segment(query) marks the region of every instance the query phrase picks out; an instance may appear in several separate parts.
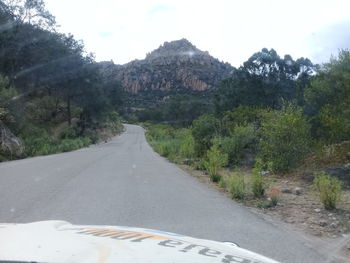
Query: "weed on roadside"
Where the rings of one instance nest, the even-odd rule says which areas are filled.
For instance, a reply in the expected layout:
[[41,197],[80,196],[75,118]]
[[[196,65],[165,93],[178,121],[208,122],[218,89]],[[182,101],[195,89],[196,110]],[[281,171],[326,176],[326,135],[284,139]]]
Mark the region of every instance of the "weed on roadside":
[[331,210],[335,209],[338,202],[340,201],[342,192],[342,184],[340,180],[334,177],[331,177],[324,172],[319,172],[321,173],[316,174],[314,181],[313,180],[314,187],[317,192],[322,203],[327,210]]
[[244,178],[244,175],[241,173],[239,173],[231,176],[229,183],[229,190],[232,198],[237,199],[244,199],[246,195],[246,186]]

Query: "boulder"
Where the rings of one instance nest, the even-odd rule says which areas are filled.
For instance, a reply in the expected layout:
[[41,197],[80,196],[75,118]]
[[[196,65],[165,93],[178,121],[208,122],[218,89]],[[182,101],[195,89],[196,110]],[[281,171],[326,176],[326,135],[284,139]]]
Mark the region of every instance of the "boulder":
[[0,146],[1,152],[6,153],[10,159],[21,156],[23,153],[25,148],[23,142],[11,132],[9,128],[7,128],[0,120]]

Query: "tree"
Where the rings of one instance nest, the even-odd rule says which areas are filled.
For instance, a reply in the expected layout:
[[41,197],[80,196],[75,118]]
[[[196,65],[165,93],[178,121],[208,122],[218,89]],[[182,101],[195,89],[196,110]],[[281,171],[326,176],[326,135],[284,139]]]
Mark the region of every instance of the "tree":
[[147,120],[160,122],[161,121],[165,121],[173,123],[173,124],[181,127],[188,126],[192,123],[192,121],[200,116],[205,113],[211,111],[211,106],[209,102],[202,98],[187,94],[185,95],[176,94],[169,97],[162,105],[155,107],[149,107],[144,110],[138,112],[137,114],[140,121],[145,121]]
[[12,87],[9,87],[8,82],[9,82],[8,78],[4,77],[5,76],[0,75],[0,121],[6,124],[8,124],[12,122],[13,121],[13,117],[11,113],[11,109],[10,108],[11,102],[15,97],[17,94],[16,90]]
[[260,137],[258,158],[267,164],[268,169],[275,173],[285,173],[289,172],[301,164],[310,150],[311,139],[310,132],[310,128],[308,123],[303,116],[301,108],[296,108],[293,106],[289,105],[280,110],[276,110],[265,113],[265,114],[260,131]]
[[204,114],[197,119],[193,121],[192,132],[193,138],[194,136],[195,146],[195,150],[198,156],[203,156],[208,149],[212,146],[212,140],[215,136],[219,134],[220,126],[220,120],[216,119],[214,115],[210,114]]
[[186,126],[191,124],[193,120],[197,118],[204,113],[209,111],[209,107],[207,102],[200,98],[189,95],[175,95],[171,96],[165,105],[164,114],[165,114],[164,118],[167,120],[173,121],[182,126]]
[[290,55],[285,55],[283,59],[279,57],[275,50],[269,50],[265,48],[261,51],[254,54],[239,68],[234,70],[232,77],[223,81],[221,87],[215,95],[215,104],[217,113],[221,113],[241,105],[267,106],[276,109],[280,109],[284,101],[289,101],[296,100],[302,102],[300,99],[303,89],[307,84],[313,72],[314,68],[310,60],[302,58],[294,61]]
[[225,153],[220,152],[218,145],[214,143],[211,148],[207,151],[205,165],[207,171],[208,171],[210,179],[214,182],[219,182],[221,177],[218,170],[228,164],[228,155]]
[[66,105],[65,110],[67,121],[71,123],[73,107],[80,107],[82,113],[81,118],[85,120],[102,117],[102,112],[117,109],[117,104],[121,105],[121,91],[118,83],[103,83],[98,66],[94,65],[94,56],[86,54],[82,41],[76,41],[72,35],[59,34],[54,30],[55,23],[54,18],[45,8],[44,2],[40,0],[7,0],[0,2],[0,18],[3,23],[10,26],[4,26],[0,32],[0,72],[8,76],[8,85],[16,87],[22,98],[28,102],[28,114],[37,113],[47,120],[49,112],[37,112],[38,104],[50,102],[58,111],[58,107],[63,101]]
[[325,64],[319,69],[318,74],[312,81],[310,86],[305,91],[305,98],[306,102],[305,111],[311,118],[313,127],[313,132],[315,136],[331,143],[350,139],[350,55],[350,51],[346,50],[341,50],[337,58],[332,58],[330,62]]
[[49,13],[45,6],[44,0],[0,0],[0,13],[7,14],[7,17],[17,21],[17,23],[24,24],[30,24],[34,26],[49,30],[54,29],[56,24],[55,17]]

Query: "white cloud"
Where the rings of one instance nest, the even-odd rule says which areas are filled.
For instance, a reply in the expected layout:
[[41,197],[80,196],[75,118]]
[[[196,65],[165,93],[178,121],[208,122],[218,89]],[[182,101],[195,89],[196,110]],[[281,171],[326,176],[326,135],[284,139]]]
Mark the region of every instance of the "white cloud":
[[290,54],[294,57],[306,56],[316,59],[314,49],[323,49],[322,57],[327,58],[331,52],[319,42],[313,44],[309,37],[333,24],[350,19],[349,11],[350,5],[349,0],[334,0],[330,1],[322,0],[296,0],[292,1],[272,0],[217,0],[213,1],[195,0],[130,0],[126,1],[116,0],[46,0],[49,10],[56,16],[58,23],[62,25],[61,31],[73,33],[79,39],[83,39],[88,51],[96,54],[97,60],[108,60],[112,59],[117,63],[125,63],[136,58],[140,59],[144,58],[146,53],[156,48],[165,41],[175,40],[185,37],[200,49],[209,51],[213,56],[237,66],[246,60],[250,55],[264,47],[276,49],[279,55]]

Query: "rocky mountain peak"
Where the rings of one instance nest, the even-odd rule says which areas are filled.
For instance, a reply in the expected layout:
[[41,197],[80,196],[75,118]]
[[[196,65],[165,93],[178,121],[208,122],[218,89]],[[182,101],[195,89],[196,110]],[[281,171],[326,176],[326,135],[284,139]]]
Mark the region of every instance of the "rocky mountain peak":
[[147,60],[149,60],[161,57],[170,57],[177,56],[182,57],[184,56],[191,57],[195,55],[203,54],[207,54],[207,52],[204,52],[196,48],[191,42],[184,38],[182,39],[169,42],[166,42],[157,49],[147,54],[146,59]]
[[118,80],[126,91],[137,93],[141,92],[149,94],[153,92],[161,92],[165,94],[186,92],[187,93],[192,91],[201,92],[211,90],[219,87],[221,81],[231,75],[233,68],[230,64],[221,62],[206,52],[200,50],[186,39],[180,39],[162,44],[161,46],[148,54],[144,60],[135,60],[123,65],[119,65],[111,66],[111,63],[104,62],[100,65],[102,71],[107,78],[113,78]]

